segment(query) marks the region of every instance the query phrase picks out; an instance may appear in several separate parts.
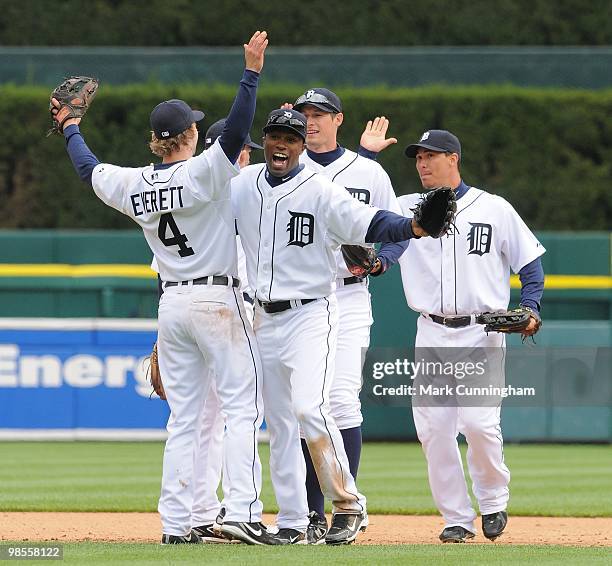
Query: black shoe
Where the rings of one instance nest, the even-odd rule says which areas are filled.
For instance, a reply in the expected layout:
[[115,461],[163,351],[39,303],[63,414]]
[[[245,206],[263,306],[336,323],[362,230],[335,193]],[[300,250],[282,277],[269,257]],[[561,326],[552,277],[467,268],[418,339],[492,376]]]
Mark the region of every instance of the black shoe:
[[325,537],[326,544],[333,545],[350,544],[355,540],[360,530],[364,530],[367,525],[366,513],[355,514],[337,513],[332,516],[332,522],[330,528]]
[[463,543],[467,540],[474,538],[475,534],[460,526],[451,526],[445,528],[439,536],[439,539],[444,543]]
[[220,531],[223,535],[231,540],[238,540],[253,545],[275,545],[282,544],[272,535],[268,532],[266,526],[260,522],[246,522],[224,521],[220,527]]
[[278,544],[287,545],[291,545],[295,544],[302,545],[308,544],[305,533],[291,528],[280,528],[277,533],[273,535],[277,540]]
[[209,524],[203,525],[193,528],[193,530],[201,539],[203,543],[228,543],[233,542],[226,538],[219,532],[214,530],[214,522]]
[[191,530],[189,534],[184,536],[178,535],[173,535],[163,534],[161,542],[162,545],[177,544],[199,544],[203,542],[198,535],[194,530]]
[[312,510],[308,515],[309,520],[309,524],[306,531],[306,536],[307,544],[319,545],[325,543],[325,537],[327,533],[328,527],[326,518],[317,512]]
[[496,513],[484,515],[482,517],[482,528],[484,536],[490,540],[494,540],[502,534],[507,524],[508,516],[506,511],[501,511]]

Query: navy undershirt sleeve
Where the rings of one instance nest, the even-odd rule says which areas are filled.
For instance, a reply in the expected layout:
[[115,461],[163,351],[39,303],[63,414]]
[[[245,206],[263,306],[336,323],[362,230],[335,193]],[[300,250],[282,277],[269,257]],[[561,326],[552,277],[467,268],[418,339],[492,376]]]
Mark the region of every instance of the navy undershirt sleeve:
[[376,161],[377,160],[378,152],[371,151],[367,149],[360,145],[359,146],[357,151],[358,155],[359,155],[368,159]]
[[244,145],[247,135],[252,127],[256,105],[256,97],[259,73],[245,69],[237,94],[220,137],[219,142],[225,154],[232,163],[236,162]]
[[387,210],[378,210],[375,214],[366,233],[365,241],[368,243],[385,242],[403,242],[412,238],[419,238],[413,234],[412,229],[411,218],[407,218]]
[[71,125],[65,128],[63,132],[66,140],[66,148],[74,167],[81,180],[91,185],[92,183],[92,174],[93,170],[100,162],[88,147],[81,133],[78,125]]
[[531,308],[539,312],[544,288],[544,273],[540,256],[519,270],[518,276],[521,282],[521,297],[520,304]]
[[409,241],[402,242],[384,242],[379,249],[377,256],[381,263],[381,269],[376,273],[369,274],[372,276],[376,276],[381,275],[396,263],[409,245]]

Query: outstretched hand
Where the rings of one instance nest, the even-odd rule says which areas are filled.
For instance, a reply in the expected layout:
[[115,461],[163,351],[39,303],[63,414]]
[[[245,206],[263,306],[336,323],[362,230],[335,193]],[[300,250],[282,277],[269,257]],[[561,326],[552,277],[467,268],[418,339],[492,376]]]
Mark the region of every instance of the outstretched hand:
[[381,116],[367,122],[367,124],[362,134],[360,141],[360,146],[368,150],[377,153],[398,142],[396,138],[385,138],[389,124],[389,120],[385,117]]
[[243,45],[245,53],[245,68],[248,70],[254,71],[259,73],[263,67],[264,61],[264,54],[268,44],[267,33],[266,31],[256,31],[251,38],[248,44]]

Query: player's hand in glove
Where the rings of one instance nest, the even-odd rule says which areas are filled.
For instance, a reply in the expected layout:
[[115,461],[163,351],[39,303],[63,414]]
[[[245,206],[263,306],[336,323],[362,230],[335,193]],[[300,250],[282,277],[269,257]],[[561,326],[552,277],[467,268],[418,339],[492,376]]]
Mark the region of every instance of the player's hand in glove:
[[542,320],[538,312],[526,306],[521,305],[519,308],[508,311],[498,312],[486,312],[476,316],[477,323],[485,325],[484,332],[521,333],[524,338],[535,335],[542,325]]
[[371,247],[367,247],[356,245],[342,245],[341,250],[344,260],[350,273],[354,276],[364,278],[374,270],[380,269],[380,262],[377,258],[376,250]]
[[386,134],[389,126],[389,120],[384,116],[381,117],[375,117],[374,120],[369,120],[361,136],[360,142],[360,146],[369,151],[377,153],[384,150],[391,145],[397,143],[397,138],[386,138]]
[[166,400],[166,396],[158,361],[157,343],[155,343],[150,358],[149,376],[150,382],[155,392],[162,400]]
[[451,227],[454,226],[454,221],[457,208],[455,191],[449,187],[433,188],[423,196],[421,200],[413,210],[414,214],[412,221],[413,231],[416,236],[429,236],[434,238],[438,238],[448,233]]
[[73,124],[78,124],[87,111],[96,94],[99,84],[97,79],[89,77],[79,76],[74,76],[66,79],[52,91],[50,98],[49,110],[51,114],[53,125],[46,135],[48,136],[54,133],[61,135],[65,126]]

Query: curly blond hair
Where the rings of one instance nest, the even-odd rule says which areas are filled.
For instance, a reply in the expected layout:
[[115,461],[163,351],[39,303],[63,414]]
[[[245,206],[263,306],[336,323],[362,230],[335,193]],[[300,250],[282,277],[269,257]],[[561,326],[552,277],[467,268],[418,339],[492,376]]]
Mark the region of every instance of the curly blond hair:
[[195,133],[192,128],[189,128],[177,135],[166,139],[159,140],[153,131],[151,131],[151,142],[148,144],[153,154],[162,158],[173,153],[174,152],[180,150],[182,146],[186,146],[195,137]]

